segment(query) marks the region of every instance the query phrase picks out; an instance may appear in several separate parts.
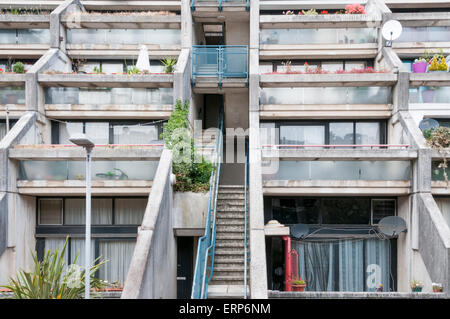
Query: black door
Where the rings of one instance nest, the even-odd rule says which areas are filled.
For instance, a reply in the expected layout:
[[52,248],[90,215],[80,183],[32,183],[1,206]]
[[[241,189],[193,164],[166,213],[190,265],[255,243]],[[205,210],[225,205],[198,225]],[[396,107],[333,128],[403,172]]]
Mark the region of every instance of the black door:
[[188,299],[191,297],[191,293],[193,277],[193,237],[177,237],[177,299]]

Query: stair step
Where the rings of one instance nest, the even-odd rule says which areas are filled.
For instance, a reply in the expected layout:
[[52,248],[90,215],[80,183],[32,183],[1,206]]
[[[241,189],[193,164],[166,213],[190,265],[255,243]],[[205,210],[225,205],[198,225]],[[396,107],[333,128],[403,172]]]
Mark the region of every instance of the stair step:
[[219,193],[218,196],[218,201],[225,200],[245,200],[245,196],[244,193]]
[[241,226],[243,227],[245,223],[244,219],[224,219],[218,218],[217,221],[217,225],[222,225],[237,226]]
[[239,258],[239,255],[242,259],[244,256],[244,251],[242,250],[236,250],[235,248],[231,248],[218,247],[215,251],[215,255],[222,256],[233,256],[233,258]]
[[239,264],[243,265],[244,263],[244,258],[236,258],[228,257],[228,258],[222,255],[223,256],[215,256],[214,260],[214,264],[217,265],[222,265],[231,264],[235,264],[233,265]]
[[[245,238],[245,234],[243,233],[217,233],[217,230],[216,232],[216,241],[221,240],[219,241],[226,240],[242,240],[242,242]],[[248,238],[249,237],[247,233],[247,240]]]
[[216,240],[216,245],[215,243],[216,248],[233,248],[231,247],[237,248],[241,248],[243,249],[245,245],[243,240],[228,240],[226,241],[225,240],[218,242]]
[[[243,273],[244,271],[244,264],[238,264],[236,265],[232,264],[222,265],[224,264],[216,265],[215,263],[214,270],[214,274],[222,275],[222,272],[239,272]],[[249,270],[249,265],[247,265],[247,270]]]
[[217,204],[220,205],[240,206],[244,206],[245,205],[245,201],[244,198],[240,199],[226,198],[218,198],[218,200]]
[[217,211],[216,218],[219,219],[245,219],[245,214],[244,212],[236,211]]
[[220,282],[225,284],[231,282],[239,282],[243,284],[244,280],[244,278],[243,276],[235,275],[217,275],[217,276],[213,274],[211,281],[214,285],[214,283],[218,283]]
[[[208,286],[208,298],[215,299],[213,298],[228,299],[232,298],[235,299],[242,299],[244,295],[244,288],[242,283],[242,285],[238,285],[216,284],[211,284],[211,282]],[[246,291],[247,289],[247,295],[249,292],[248,286],[247,284]]]
[[[244,224],[240,225],[231,225],[217,224],[216,233],[244,233]],[[247,227],[248,229],[248,224]]]

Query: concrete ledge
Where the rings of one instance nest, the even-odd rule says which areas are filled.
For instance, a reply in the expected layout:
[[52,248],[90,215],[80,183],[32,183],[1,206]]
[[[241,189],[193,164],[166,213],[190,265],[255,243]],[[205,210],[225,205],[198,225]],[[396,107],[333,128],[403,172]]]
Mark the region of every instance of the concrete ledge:
[[271,196],[296,195],[301,196],[308,195],[352,195],[356,196],[367,195],[396,196],[407,195],[411,193],[410,188],[412,184],[408,181],[374,181],[352,180],[339,181],[335,180],[307,180],[303,181],[285,180],[267,180],[263,182],[263,190],[264,196]]
[[443,73],[439,73],[432,72],[428,73],[412,73],[409,75],[410,79],[410,87],[427,86],[450,86],[450,72]]
[[336,118],[351,119],[355,118],[359,119],[363,118],[368,119],[373,118],[377,119],[384,118],[390,118],[392,114],[392,105],[384,104],[338,104],[326,105],[320,104],[308,105],[278,104],[261,104],[259,114],[261,120],[282,119],[338,119]]
[[397,81],[397,75],[390,73],[369,73],[365,74],[260,74],[260,86],[263,87],[340,87],[355,86],[359,87],[366,86],[393,86]]
[[6,59],[9,57],[13,57],[16,59],[38,59],[47,52],[50,47],[50,44],[0,44],[0,58]]
[[181,11],[181,1],[177,0],[156,1],[154,0],[137,0],[133,1],[115,0],[83,0],[82,3],[86,10],[96,10],[100,11],[105,10],[116,10],[120,11],[125,10],[135,11],[144,10],[169,10]]
[[[172,113],[173,105],[153,105],[131,104],[130,105],[122,104],[118,105],[116,104],[45,104],[45,112],[48,117],[60,119],[71,119],[75,118],[80,119],[156,119],[168,119]],[[2,109],[1,104],[0,106],[0,112]]]
[[[309,9],[313,8],[318,9],[318,5],[317,1],[305,0],[289,1],[269,0],[265,0],[260,2],[260,10],[280,10],[291,9]],[[320,9],[340,9],[344,8],[348,4],[352,4],[355,2],[351,0],[328,0],[320,2]],[[357,2],[363,5],[367,3],[367,0],[362,0]]]
[[[379,27],[381,24],[381,15],[377,16],[371,16],[366,14],[362,15],[352,15],[341,14],[337,15],[320,15],[316,16],[300,15],[260,15],[260,25],[261,29],[269,29],[278,28],[283,29],[287,28],[290,29],[313,28],[366,28],[369,22],[372,27]],[[322,4],[320,4],[320,8],[322,8]]]
[[[115,59],[137,59],[140,51],[140,45],[100,44],[66,44],[66,50],[71,57],[93,59],[93,58],[104,59],[108,58]],[[177,58],[181,50],[181,45],[178,44],[170,45],[146,44],[150,60],[151,59],[161,59],[167,57],[172,57]]]
[[125,75],[103,74],[41,74],[38,75],[38,81],[42,86],[51,87],[107,87],[136,88],[146,88],[169,87],[173,86],[173,74],[160,74],[138,75],[131,75],[123,74]]
[[276,299],[444,299],[449,298],[443,293],[417,293],[395,292],[307,292],[309,291],[302,292],[298,292],[274,291],[268,290],[269,298]]
[[[86,184],[85,181],[72,180],[58,181],[50,181],[46,180],[38,181],[32,181],[18,180],[17,185],[19,194],[35,196],[84,196],[86,191],[85,188]],[[92,183],[92,194],[98,196],[102,195],[111,196],[117,195],[120,196],[147,196],[150,192],[153,182],[151,181],[94,181]]]
[[25,74],[7,74],[4,73],[0,74],[0,87],[13,86],[24,86],[25,84]]
[[408,160],[417,158],[417,151],[408,149],[376,149],[372,150],[368,149],[327,149],[321,150],[290,149],[272,150],[267,148],[262,150],[262,154],[263,160],[276,159],[290,161],[296,160],[300,161],[304,160],[335,161],[344,160],[342,161],[353,160],[357,161],[368,160],[375,160],[379,161],[388,160]]
[[288,236],[290,233],[290,228],[288,227],[265,227],[264,230],[265,236]]
[[421,0],[384,0],[385,4],[390,8],[404,8],[406,7],[411,9],[418,8],[449,8],[450,6],[450,2],[447,0],[429,0],[425,1]]
[[406,58],[417,57],[422,56],[425,50],[433,52],[440,52],[440,49],[442,49],[445,56],[450,55],[450,42],[395,42],[394,40],[392,47],[400,58]]
[[431,191],[433,195],[450,195],[450,187],[448,187],[446,182],[444,181],[432,181],[431,184]]
[[214,23],[226,21],[227,22],[244,22],[249,21],[249,13],[246,9],[246,2],[229,3],[225,2],[222,3],[222,11],[218,11],[218,6],[216,1],[209,3],[202,1],[196,1],[195,10],[196,11],[192,11],[192,16],[194,21],[200,23]]
[[6,116],[6,107],[8,107],[9,114],[9,118],[12,119],[17,119],[24,115],[26,111],[26,105],[24,104],[0,104],[0,118],[5,120]]
[[[86,157],[86,153],[84,149],[73,145],[68,146],[58,145],[45,145],[39,144],[37,145],[17,145],[9,150],[9,158],[17,160],[84,160]],[[92,161],[109,160],[159,160],[163,151],[162,146],[144,146],[122,145],[116,145],[112,146],[96,146],[92,152]]]
[[260,59],[264,60],[283,59],[281,60],[292,59],[304,59],[308,60],[315,59],[324,59],[328,58],[337,59],[349,59],[353,58],[358,59],[368,59],[376,57],[378,50],[377,43],[369,43],[365,44],[304,44],[298,45],[260,44]]
[[0,17],[0,29],[48,29],[50,26],[50,14],[36,14],[22,15],[2,14]]
[[[166,15],[150,16],[135,14],[122,15],[94,14],[81,14],[76,18],[77,29],[78,25],[82,28],[91,29],[89,28],[96,29],[181,29],[181,15]],[[61,16],[61,22],[65,27],[70,28],[74,23],[72,15],[65,15]]]
[[392,13],[391,18],[392,19],[400,21],[403,27],[409,27],[411,26],[416,27],[431,26],[429,27],[444,26],[450,26],[450,12],[409,12],[407,13]]

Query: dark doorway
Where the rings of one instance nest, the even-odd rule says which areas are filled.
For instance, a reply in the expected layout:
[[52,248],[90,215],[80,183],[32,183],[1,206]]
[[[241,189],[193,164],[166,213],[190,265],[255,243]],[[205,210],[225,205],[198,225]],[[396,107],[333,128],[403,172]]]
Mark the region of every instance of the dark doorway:
[[177,299],[190,299],[193,279],[193,247],[194,237],[177,237]]

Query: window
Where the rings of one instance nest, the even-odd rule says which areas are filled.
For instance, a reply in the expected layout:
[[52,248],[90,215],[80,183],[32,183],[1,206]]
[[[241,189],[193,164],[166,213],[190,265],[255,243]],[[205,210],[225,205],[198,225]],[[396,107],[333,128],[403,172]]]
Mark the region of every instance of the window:
[[271,206],[271,216],[266,216],[266,222],[271,219],[277,220],[282,224],[295,224],[300,223],[314,225],[376,225],[383,217],[396,215],[396,199],[379,199],[346,197],[330,198],[326,197],[322,198],[314,197],[310,198],[304,197],[290,198],[292,197],[283,197],[281,198],[272,198],[268,206]]
[[63,206],[62,203],[63,203],[62,199],[41,199],[39,207],[39,224],[44,225],[63,225],[63,214],[62,210]]
[[[279,139],[278,144],[283,145],[289,144],[296,145],[373,145],[386,144],[386,121],[348,121],[288,121],[262,122],[260,128],[275,128],[279,130]],[[264,140],[270,144],[277,143],[277,141],[269,141],[264,134]]]
[[159,140],[163,127],[163,121],[148,121],[144,122],[140,121],[107,121],[103,122],[95,121],[69,121],[65,122],[52,122],[52,144],[72,144],[69,140],[70,136],[76,133],[84,133],[90,136],[95,144],[150,144]]

